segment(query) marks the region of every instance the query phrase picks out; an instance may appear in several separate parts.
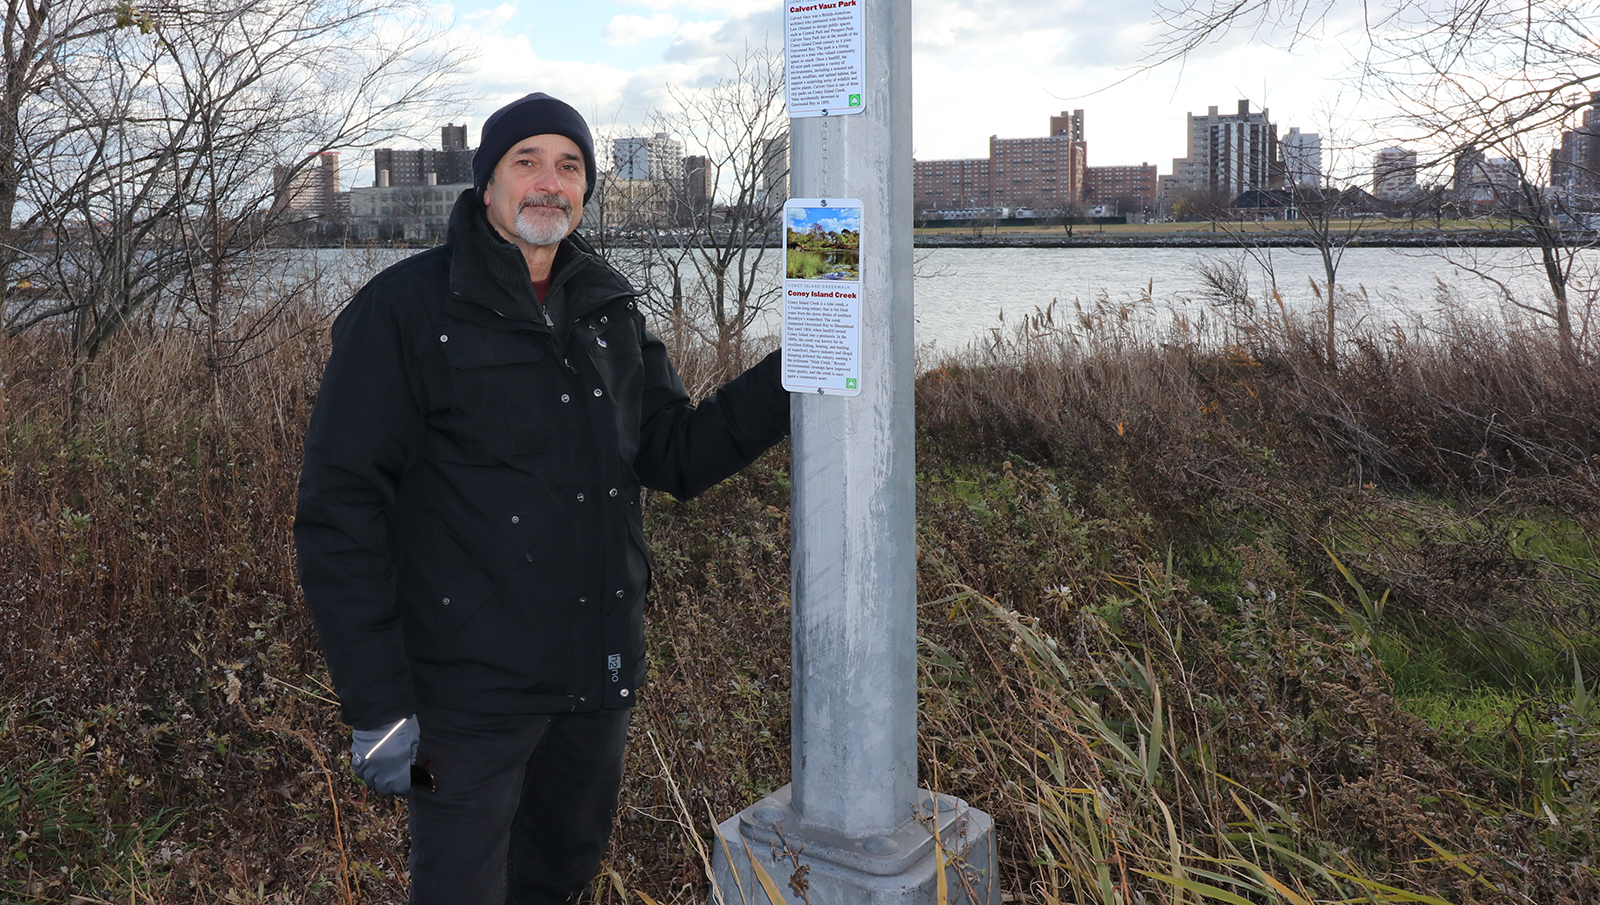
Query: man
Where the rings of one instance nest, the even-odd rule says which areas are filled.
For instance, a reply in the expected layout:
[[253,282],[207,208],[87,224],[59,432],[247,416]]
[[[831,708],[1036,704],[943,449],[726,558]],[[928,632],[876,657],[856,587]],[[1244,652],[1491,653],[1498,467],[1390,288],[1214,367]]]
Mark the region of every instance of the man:
[[363,781],[384,794],[410,794],[412,903],[549,903],[574,901],[598,871],[615,813],[628,715],[645,675],[643,607],[651,567],[641,527],[641,485],[689,498],[743,467],[787,434],[789,411],[776,352],[698,406],[692,404],[657,338],[646,331],[633,288],[574,232],[596,181],[592,137],[580,114],[559,100],[535,92],[488,118],[474,160],[474,188],[457,199],[445,245],[408,258],[369,281],[340,316],[307,439],[295,526],[302,583],[353,739],[352,762]]

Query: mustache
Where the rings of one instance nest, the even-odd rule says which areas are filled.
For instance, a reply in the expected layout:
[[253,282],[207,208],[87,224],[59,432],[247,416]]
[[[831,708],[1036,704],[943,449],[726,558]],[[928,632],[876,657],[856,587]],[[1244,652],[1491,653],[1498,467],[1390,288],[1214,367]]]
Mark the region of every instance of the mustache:
[[561,195],[541,193],[524,196],[519,205],[519,211],[531,207],[554,207],[569,215],[571,214],[571,203]]

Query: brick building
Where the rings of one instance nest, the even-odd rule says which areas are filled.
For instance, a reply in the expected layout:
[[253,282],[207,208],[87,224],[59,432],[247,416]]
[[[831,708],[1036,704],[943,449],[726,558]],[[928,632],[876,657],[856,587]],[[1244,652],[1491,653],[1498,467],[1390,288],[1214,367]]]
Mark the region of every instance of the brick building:
[[992,201],[990,161],[987,157],[922,161],[914,161],[914,208],[919,218],[935,212],[944,213],[986,211],[993,206]]
[[1072,139],[1069,132],[1040,138],[1003,139],[992,136],[990,140],[990,162],[993,206],[1015,210],[1033,210],[1037,216],[1054,216],[1082,203],[1084,170],[1086,163],[1086,143],[1080,139]]
[[1083,110],[1077,110],[1050,117],[1050,134],[1043,137],[1010,139],[990,136],[989,157],[914,162],[914,207],[918,218],[958,215],[974,216],[995,215],[1002,209],[1030,212],[1037,216],[1056,216],[1082,203],[1086,150]]
[[472,183],[472,149],[466,147],[466,126],[449,124],[441,128],[441,149],[402,149],[382,148],[374,150],[374,187],[389,187]]
[[1089,205],[1116,204],[1119,213],[1136,214],[1147,209],[1153,209],[1157,199],[1158,179],[1157,166],[1146,163],[1135,165],[1094,166],[1085,167],[1083,201]]

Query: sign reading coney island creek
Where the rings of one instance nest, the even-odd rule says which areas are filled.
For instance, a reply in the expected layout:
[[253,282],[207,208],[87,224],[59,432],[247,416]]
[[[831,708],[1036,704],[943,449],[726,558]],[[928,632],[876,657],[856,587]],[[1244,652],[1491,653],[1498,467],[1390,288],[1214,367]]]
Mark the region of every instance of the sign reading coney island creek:
[[782,324],[782,383],[790,392],[854,396],[861,392],[860,321],[862,294],[860,241],[862,205],[859,199],[790,199],[784,207],[785,240]]
[[854,114],[864,111],[865,85],[863,0],[788,0],[785,10],[785,70],[787,111],[791,118]]

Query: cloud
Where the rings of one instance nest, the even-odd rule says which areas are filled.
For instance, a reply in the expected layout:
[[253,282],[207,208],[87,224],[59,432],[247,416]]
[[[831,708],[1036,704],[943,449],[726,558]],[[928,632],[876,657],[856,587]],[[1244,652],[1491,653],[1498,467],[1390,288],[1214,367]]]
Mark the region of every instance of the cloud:
[[802,208],[796,207],[786,209],[786,226],[799,230],[806,230],[818,226],[830,232],[837,232],[845,230],[860,232],[860,215],[858,211],[848,208]]
[[680,26],[677,18],[667,13],[659,13],[649,18],[630,15],[622,15],[614,17],[604,30],[603,37],[607,44],[616,47],[630,47],[650,39],[673,33]]
[[462,18],[477,28],[491,29],[498,28],[510,22],[516,15],[518,11],[517,6],[511,3],[502,3],[497,6],[480,9],[465,13]]
[[[1338,93],[1340,70],[1360,36],[1360,0],[1334,0],[1331,16],[1317,25],[1319,40],[1301,43],[1295,55],[1280,51],[1285,29],[1238,30],[1194,53],[1182,64],[1137,72],[1162,32],[1153,4],[1096,0],[916,0],[912,11],[914,155],[919,159],[987,156],[989,135],[1011,138],[1045,135],[1050,115],[1082,107],[1086,112],[1090,165],[1149,162],[1168,173],[1171,158],[1185,152],[1184,114],[1249,98],[1253,107],[1269,106],[1281,135],[1292,124],[1312,132],[1325,128],[1319,108]],[[486,98],[460,113],[476,125],[499,104],[537,89],[568,99],[587,117],[598,136],[643,134],[656,128],[653,114],[673,114],[676,105],[667,90],[690,94],[731,75],[748,47],[782,52],[783,6],[770,0],[626,0],[627,15],[612,16],[615,6],[580,17],[572,26],[589,37],[581,48],[545,40],[522,21],[534,6],[521,0],[486,0],[472,13],[476,0],[449,0],[460,13],[451,37],[477,50],[468,89]]]
[[680,29],[675,40],[664,54],[664,60],[671,62],[702,62],[714,64],[715,68],[722,69],[730,57],[743,57],[746,48],[768,47],[775,53],[782,53],[784,39],[782,13],[778,10],[769,8],[758,14],[718,21],[702,21],[687,23]]
[[679,14],[684,17],[728,19],[748,17],[773,10],[778,6],[773,0],[631,0],[632,5],[644,7],[651,10]]

